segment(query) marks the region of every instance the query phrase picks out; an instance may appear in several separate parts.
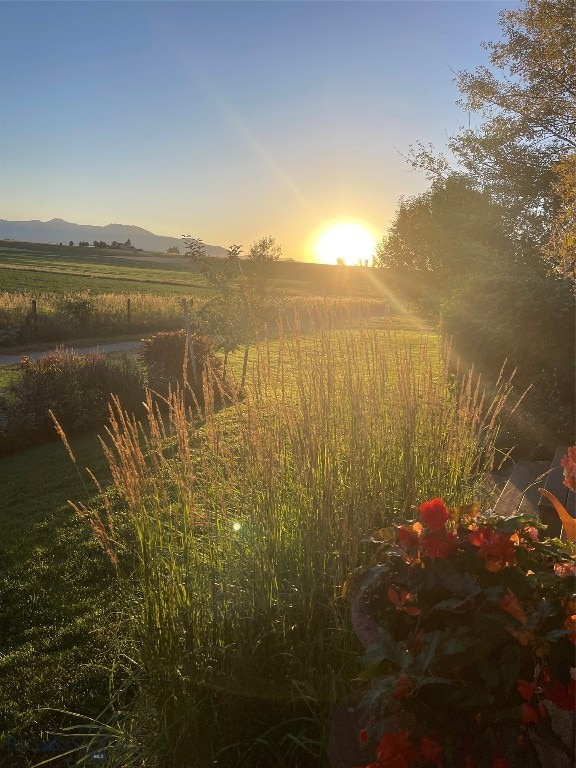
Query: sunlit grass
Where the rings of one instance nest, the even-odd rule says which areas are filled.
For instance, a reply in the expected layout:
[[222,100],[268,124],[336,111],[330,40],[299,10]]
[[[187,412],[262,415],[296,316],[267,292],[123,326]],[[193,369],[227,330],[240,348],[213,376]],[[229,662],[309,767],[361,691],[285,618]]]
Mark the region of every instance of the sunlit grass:
[[484,476],[492,466],[499,413],[510,388],[503,382],[490,402],[485,402],[474,376],[452,377],[436,337],[376,330],[317,330],[310,336],[283,336],[258,348],[244,396],[218,414],[210,404],[211,387],[206,387],[206,410],[198,421],[175,393],[161,408],[149,395],[147,424],[143,430],[117,406],[113,415],[106,449],[115,491],[102,497],[103,507],[75,505],[116,567],[124,611],[124,645],[133,665],[135,698],[127,703],[110,763],[124,765],[127,744],[140,753],[143,764],[207,766],[217,759],[220,766],[260,765],[297,766],[304,759],[322,761],[331,705],[347,690],[355,669],[357,646],[340,593],[346,575],[370,555],[366,535],[411,513],[412,504],[440,495],[451,505],[480,499]]

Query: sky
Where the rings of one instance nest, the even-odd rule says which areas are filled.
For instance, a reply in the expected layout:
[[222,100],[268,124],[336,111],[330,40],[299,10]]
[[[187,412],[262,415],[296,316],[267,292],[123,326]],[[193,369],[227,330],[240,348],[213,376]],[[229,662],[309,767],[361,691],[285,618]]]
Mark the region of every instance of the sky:
[[458,108],[454,72],[489,63],[480,42],[500,40],[499,11],[519,4],[494,0],[323,0],[195,1],[125,0],[64,1],[0,0],[0,218],[18,220],[62,218],[80,224],[128,223],[167,236],[191,235],[213,245],[243,244],[245,253],[253,241],[270,234],[282,245],[284,257],[313,261],[315,240],[332,222],[357,220],[379,240],[392,222],[399,198],[424,192],[429,182],[403,158],[417,140],[444,151],[448,137],[470,118]]

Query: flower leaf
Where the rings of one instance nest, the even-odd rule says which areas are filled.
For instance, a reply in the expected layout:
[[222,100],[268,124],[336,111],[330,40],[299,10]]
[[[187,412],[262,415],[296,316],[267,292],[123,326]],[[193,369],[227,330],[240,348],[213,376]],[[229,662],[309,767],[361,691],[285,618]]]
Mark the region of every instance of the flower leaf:
[[418,658],[417,669],[420,674],[424,674],[432,661],[437,651],[440,640],[442,638],[443,632],[438,630],[426,634],[425,643],[422,651]]
[[398,667],[402,666],[403,653],[399,644],[395,642],[391,634],[386,631],[382,631],[381,636],[381,640],[368,648],[360,660],[364,665],[370,668],[380,665],[384,661],[389,661]]
[[467,603],[468,603],[472,596],[464,598],[451,598],[441,601],[437,603],[432,607],[431,611],[436,611],[440,610],[447,611],[455,611],[460,608]]

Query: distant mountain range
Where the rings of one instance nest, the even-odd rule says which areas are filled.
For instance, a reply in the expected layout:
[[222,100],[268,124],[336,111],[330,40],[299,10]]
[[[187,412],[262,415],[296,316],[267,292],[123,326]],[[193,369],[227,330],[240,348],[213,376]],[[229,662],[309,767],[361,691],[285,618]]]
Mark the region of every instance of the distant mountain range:
[[[124,243],[129,239],[133,247],[149,251],[166,252],[170,247],[179,246],[181,254],[185,250],[181,239],[157,235],[140,227],[120,224],[109,224],[105,226],[96,226],[71,223],[59,218],[44,222],[39,220],[23,221],[12,221],[0,219],[0,239],[5,239],[41,243],[62,243],[67,244],[72,240],[76,246],[79,241],[87,241],[91,244],[95,241],[103,241],[110,245],[114,241]],[[226,249],[219,246],[205,245],[207,255],[217,257],[225,257],[227,253]]]

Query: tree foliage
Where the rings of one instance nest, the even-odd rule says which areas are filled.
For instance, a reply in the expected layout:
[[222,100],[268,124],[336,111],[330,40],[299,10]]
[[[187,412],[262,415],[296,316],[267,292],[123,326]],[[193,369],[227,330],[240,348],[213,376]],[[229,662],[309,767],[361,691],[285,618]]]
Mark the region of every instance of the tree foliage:
[[576,151],[559,162],[556,167],[556,178],[553,188],[561,201],[552,222],[549,238],[544,248],[544,252],[559,274],[564,275],[576,285]]
[[253,261],[260,262],[265,262],[278,261],[282,254],[282,247],[276,241],[274,237],[270,236],[266,236],[256,241],[252,244],[248,253],[248,258]]
[[194,238],[189,235],[186,235],[183,240],[185,248],[184,256],[189,259],[192,263],[197,263],[204,259],[206,255],[206,249],[203,241],[199,238]]
[[242,251],[242,246],[238,244],[233,244],[228,248],[227,255],[228,259],[232,260],[239,259]]
[[[449,147],[465,170],[501,204],[514,233],[517,252],[527,253],[531,250],[563,264],[563,257],[555,250],[559,240],[553,236],[563,225],[566,210],[571,206],[565,195],[570,191],[562,184],[562,163],[576,148],[576,0],[526,0],[519,9],[501,11],[500,17],[503,39],[498,43],[484,42],[492,68],[484,66],[472,72],[459,72],[456,79],[462,97],[459,103],[466,111],[480,114],[481,122],[478,128],[463,128],[449,140]],[[449,165],[420,143],[411,151],[411,161],[415,167],[426,170],[433,178],[445,177]]]
[[401,201],[387,238],[378,243],[375,256],[379,266],[427,271],[435,273],[449,281],[457,281],[464,274],[502,259],[507,247],[507,231],[503,221],[501,208],[493,203],[488,193],[477,189],[470,178],[462,174],[454,174],[445,179],[436,179],[427,192]]
[[[524,0],[519,7],[501,12],[502,41],[484,44],[491,65],[456,75],[463,109],[480,115],[477,127],[463,128],[447,142],[459,164],[459,172],[452,170],[449,162],[431,148],[419,143],[409,154],[413,166],[426,172],[433,185],[424,194],[402,201],[387,239],[380,244],[377,253],[381,265],[426,270],[443,277],[432,292],[436,306],[440,300],[444,329],[452,338],[457,353],[468,362],[476,362],[490,379],[496,377],[505,358],[516,371],[517,391],[532,387],[523,404],[525,421],[532,433],[531,446],[540,441],[549,453],[559,442],[572,439],[574,419],[574,296],[576,251],[576,0]],[[522,441],[526,434],[519,432],[514,436]]]

